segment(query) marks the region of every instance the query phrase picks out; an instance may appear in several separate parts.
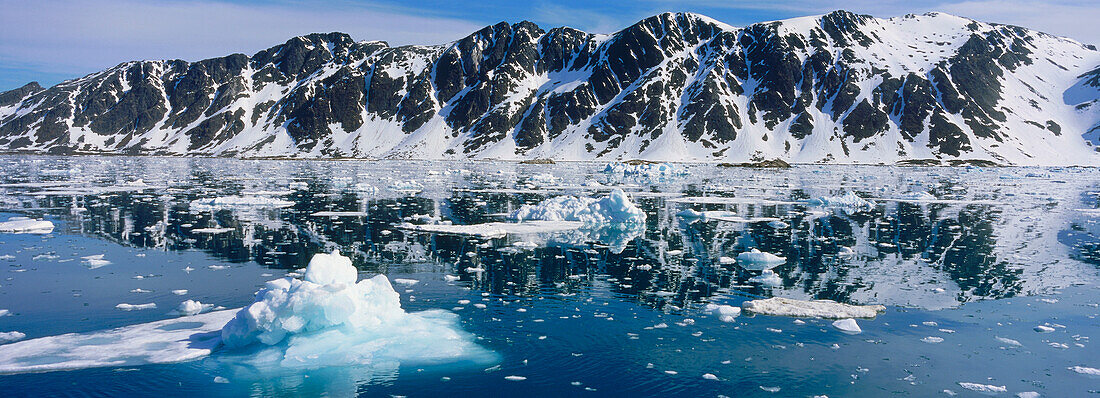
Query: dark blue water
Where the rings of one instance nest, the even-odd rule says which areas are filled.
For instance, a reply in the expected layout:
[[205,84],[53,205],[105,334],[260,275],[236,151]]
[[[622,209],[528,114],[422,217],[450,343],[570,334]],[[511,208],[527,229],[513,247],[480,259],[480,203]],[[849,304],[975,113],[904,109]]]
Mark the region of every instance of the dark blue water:
[[[406,310],[446,309],[461,316],[461,327],[501,358],[489,367],[464,363],[424,366],[373,364],[295,372],[256,372],[226,363],[219,355],[184,363],[0,375],[0,390],[7,396],[124,396],[296,395],[433,396],[457,394],[503,396],[922,396],[977,395],[959,382],[1006,387],[1005,396],[1034,391],[1046,396],[1086,396],[1100,391],[1100,380],[1068,369],[1075,366],[1100,368],[1100,351],[1090,340],[1100,329],[1097,215],[1100,173],[1090,169],[1011,169],[800,166],[790,170],[749,170],[685,164],[686,175],[635,177],[602,173],[602,164],[519,165],[514,163],[249,161],[212,159],[0,157],[0,220],[20,214],[52,220],[58,227],[49,235],[0,234],[1,261],[0,307],[13,315],[0,317],[0,331],[21,331],[27,339],[73,332],[89,332],[171,318],[167,313],[186,298],[230,308],[247,305],[264,282],[305,266],[312,254],[337,249],[353,258],[363,277],[378,274],[420,281],[412,286],[395,285]],[[410,232],[397,226],[434,219],[466,224],[495,221],[521,205],[558,195],[601,196],[608,191],[590,182],[625,188],[648,215],[645,230],[623,236],[605,233],[486,238]],[[828,320],[743,315],[728,324],[702,309],[707,303],[730,304],[772,296],[888,306],[885,313],[872,320],[860,320],[861,335],[840,334]],[[718,261],[753,247],[788,259],[772,269],[783,283],[772,287],[749,281],[762,272]],[[803,201],[847,191],[877,200],[873,209],[852,214],[807,206]],[[289,207],[192,208],[192,200],[250,194],[293,202]],[[675,215],[686,208],[782,219],[787,226],[684,219]],[[112,263],[92,270],[81,257],[100,254]],[[937,201],[896,201],[917,190],[934,195]],[[157,303],[157,309],[120,311],[118,303]],[[351,216],[314,216],[319,211],[356,212]],[[218,234],[192,232],[200,228],[229,228]],[[516,241],[536,243],[534,249],[517,249]],[[1035,332],[1038,325],[1052,326],[1053,333]]]

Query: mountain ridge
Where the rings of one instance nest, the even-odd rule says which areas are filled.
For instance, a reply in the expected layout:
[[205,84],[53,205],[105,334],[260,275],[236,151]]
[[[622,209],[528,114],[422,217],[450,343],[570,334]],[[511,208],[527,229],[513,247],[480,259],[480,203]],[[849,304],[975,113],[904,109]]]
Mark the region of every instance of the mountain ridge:
[[880,19],[838,10],[825,15],[759,23],[737,29],[700,14],[667,13],[649,17],[610,35],[597,35],[564,26],[545,30],[528,21],[492,24],[459,40],[441,45],[392,47],[381,41],[356,41],[341,32],[306,34],[252,55],[238,54],[198,61],[132,61],[45,89],[35,84],[0,94],[0,149],[23,152],[102,153],[253,157],[468,158],[588,160],[638,158],[669,160],[740,162],[776,158],[798,163],[890,163],[915,159],[988,160],[1003,164],[1099,164],[1093,145],[1100,145],[1100,53],[1092,46],[1019,27],[985,23],[940,13]]

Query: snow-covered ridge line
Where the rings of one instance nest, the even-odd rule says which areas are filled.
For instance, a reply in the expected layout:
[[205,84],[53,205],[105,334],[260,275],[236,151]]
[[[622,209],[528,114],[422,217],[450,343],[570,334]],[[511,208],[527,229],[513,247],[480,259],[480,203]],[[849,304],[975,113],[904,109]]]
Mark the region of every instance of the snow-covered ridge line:
[[130,62],[46,89],[32,84],[0,95],[0,151],[43,153],[91,153],[300,158],[541,159],[570,160],[617,159],[746,162],[777,158],[793,163],[891,164],[901,161],[950,163],[969,160],[1026,165],[1100,164],[1094,145],[1100,144],[1100,57],[1095,47],[1019,27],[984,23],[939,12],[883,19],[841,11],[735,28],[696,13],[666,13],[648,18],[611,35],[595,35],[569,28],[543,29],[529,21],[491,25],[455,42],[434,46],[391,47],[379,41],[355,41],[343,33],[308,34],[250,56],[238,54],[195,62],[175,60]]

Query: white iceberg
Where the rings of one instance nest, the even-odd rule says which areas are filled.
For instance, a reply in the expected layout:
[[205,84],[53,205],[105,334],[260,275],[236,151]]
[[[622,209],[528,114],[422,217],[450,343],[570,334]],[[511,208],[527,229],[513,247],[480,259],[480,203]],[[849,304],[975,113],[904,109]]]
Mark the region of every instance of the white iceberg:
[[25,217],[12,217],[5,221],[0,223],[0,232],[15,233],[38,234],[47,234],[52,232],[55,226],[52,222],[45,220],[38,220]]
[[848,334],[858,334],[862,332],[862,330],[854,319],[850,318],[846,318],[844,319],[836,320],[831,324],[836,328],[842,332]]
[[958,383],[962,388],[984,394],[991,395],[1008,392],[1006,386],[998,386],[975,383],[965,382],[960,382]]
[[294,206],[293,202],[275,198],[260,196],[228,196],[213,198],[197,199],[190,202],[190,208],[197,210],[211,210],[241,208],[280,208]]
[[369,365],[388,362],[426,364],[470,360],[480,361],[495,360],[495,355],[476,344],[471,336],[457,328],[457,315],[438,309],[409,314],[401,308],[398,294],[384,274],[358,281],[358,273],[348,258],[335,253],[314,255],[302,279],[283,278],[271,281],[257,293],[255,302],[239,311],[221,330],[221,341],[227,348],[244,350],[236,359],[230,353],[228,359],[245,363],[249,367],[278,369],[295,368],[317,368],[348,365]]
[[622,189],[614,189],[608,196],[598,199],[594,198],[570,196],[559,196],[545,200],[536,205],[525,205],[511,214],[511,218],[521,221],[530,220],[559,221],[579,221],[588,225],[611,224],[644,224],[646,220],[646,214],[630,200]]
[[24,333],[16,331],[12,331],[10,332],[0,332],[0,344],[8,343],[18,341],[23,339],[27,336]]
[[113,262],[110,261],[103,258],[106,256],[103,254],[94,255],[86,256],[82,257],[83,261],[90,269],[94,269],[109,265]]
[[214,304],[205,304],[195,300],[185,300],[171,313],[172,315],[187,316],[196,315],[210,310],[214,308]]
[[627,176],[658,177],[666,177],[682,175],[686,175],[686,171],[680,170],[671,164],[665,163],[646,163],[611,163],[606,165],[603,172],[610,174],[621,174]]
[[739,316],[742,310],[740,307],[728,305],[708,304],[704,307],[706,311],[716,314],[722,322],[733,322],[737,316]]
[[120,310],[127,311],[143,310],[148,309],[153,309],[157,307],[155,303],[135,304],[124,303],[116,304],[116,308]]
[[774,287],[781,286],[783,282],[782,278],[770,270],[763,270],[761,275],[755,276],[747,280],[752,283],[756,283],[765,286]]
[[874,204],[870,202],[851,191],[847,191],[843,194],[838,196],[824,196],[812,199],[808,203],[813,206],[832,208],[837,209],[849,214],[870,210],[874,208]]
[[810,301],[776,297],[766,299],[745,301],[741,307],[747,311],[759,314],[768,315],[796,317],[810,317],[830,319],[855,318],[875,318],[879,312],[885,311],[885,307],[880,305],[853,305],[840,303],[829,300],[816,300]]
[[737,255],[737,262],[744,268],[752,270],[767,270],[786,262],[786,258],[766,252],[762,252],[755,248],[751,250]]

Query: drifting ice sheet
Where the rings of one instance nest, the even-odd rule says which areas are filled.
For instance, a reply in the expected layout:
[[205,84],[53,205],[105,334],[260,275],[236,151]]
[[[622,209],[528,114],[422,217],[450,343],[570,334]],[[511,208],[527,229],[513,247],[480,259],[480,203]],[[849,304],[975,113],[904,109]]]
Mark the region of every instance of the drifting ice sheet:
[[0,223],[0,232],[15,233],[42,234],[49,234],[54,228],[54,224],[46,220],[36,220],[25,217],[13,217],[5,221]]
[[828,300],[820,300],[808,301],[777,297],[766,299],[745,301],[742,306],[744,310],[758,314],[779,316],[800,317],[812,317],[830,319],[855,318],[874,318],[880,312],[885,311],[885,307],[880,305],[850,305]]

